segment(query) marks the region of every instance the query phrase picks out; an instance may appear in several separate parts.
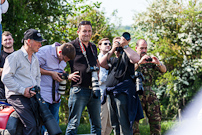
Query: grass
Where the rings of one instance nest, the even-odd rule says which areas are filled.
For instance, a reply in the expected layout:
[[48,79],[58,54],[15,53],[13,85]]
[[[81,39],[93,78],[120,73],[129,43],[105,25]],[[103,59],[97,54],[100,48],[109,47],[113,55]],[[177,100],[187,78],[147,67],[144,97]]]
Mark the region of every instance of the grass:
[[[164,135],[166,132],[167,131],[172,128],[172,127],[174,124],[174,122],[172,121],[165,121],[161,123],[161,129],[162,129],[161,131],[162,135]],[[90,124],[80,124],[78,128],[78,130],[77,134],[90,134]],[[139,127],[141,135],[150,135],[150,132],[149,125],[145,124],[140,124]],[[63,133],[61,134],[64,135],[65,135],[66,125],[62,124],[61,126],[60,124],[60,127]],[[112,131],[111,135],[114,135]]]

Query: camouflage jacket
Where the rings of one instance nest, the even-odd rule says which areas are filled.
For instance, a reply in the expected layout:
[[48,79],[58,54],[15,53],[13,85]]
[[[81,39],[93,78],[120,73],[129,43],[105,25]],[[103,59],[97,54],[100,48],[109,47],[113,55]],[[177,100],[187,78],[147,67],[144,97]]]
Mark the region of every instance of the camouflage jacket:
[[158,75],[159,76],[161,73],[159,67],[156,66],[156,64],[150,63],[145,63],[147,64],[143,64],[139,65],[138,69],[136,70],[142,73],[145,79],[144,83],[143,81],[143,86],[151,86],[156,82],[154,82]]

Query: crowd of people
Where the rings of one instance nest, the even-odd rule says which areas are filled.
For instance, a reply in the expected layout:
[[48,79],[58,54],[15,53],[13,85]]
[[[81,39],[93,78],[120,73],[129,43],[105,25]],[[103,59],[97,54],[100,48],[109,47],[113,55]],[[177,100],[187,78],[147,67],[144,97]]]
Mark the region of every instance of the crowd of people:
[[[143,109],[149,120],[151,135],[161,135],[161,120],[160,103],[155,93],[152,89],[152,83],[155,74],[166,73],[166,66],[155,56],[147,55],[147,42],[143,39],[138,40],[136,44],[136,51],[132,49],[129,45],[131,38],[126,38],[123,36],[114,38],[112,44],[108,38],[103,38],[98,42],[99,56],[95,44],[90,42],[92,34],[92,26],[90,21],[83,21],[79,23],[77,32],[78,36],[76,39],[68,43],[61,44],[56,42],[51,45],[46,45],[42,47],[41,43],[46,41],[38,30],[34,29],[29,29],[24,32],[24,36],[22,40],[23,45],[20,50],[15,51],[13,45],[14,40],[11,33],[7,31],[2,32],[2,43],[3,48],[0,57],[0,74],[1,78],[0,85],[0,99],[6,99],[11,104],[17,113],[23,125],[23,134],[28,135],[49,134],[45,126],[37,124],[36,115],[33,109],[32,97],[37,94],[32,89],[36,86],[40,86],[40,95],[53,116],[59,126],[59,111],[61,100],[61,82],[65,79],[61,77],[65,71],[68,61],[71,72],[66,78],[71,81],[68,103],[69,111],[68,122],[65,135],[72,135],[77,134],[77,131],[83,110],[87,107],[92,134],[101,135],[110,135],[113,129],[114,135],[139,135],[139,120],[144,118]],[[134,76],[136,72],[141,72],[144,76],[143,86],[144,90],[141,94],[136,91],[137,84]],[[7,0],[2,3],[7,3]]]
[[[32,29],[25,31],[23,41],[23,46],[18,51],[14,51],[13,44],[14,40],[10,32],[4,31],[2,35],[2,43],[3,49],[1,52],[0,70],[1,78],[0,98],[6,98],[8,103],[12,105],[18,114],[20,119],[23,124],[23,134],[27,135],[45,134],[48,132],[44,125],[38,127],[35,116],[31,104],[31,98],[35,96],[36,92],[29,90],[36,86],[40,86],[40,95],[44,100],[48,108],[56,120],[59,125],[59,110],[61,99],[61,95],[59,91],[60,83],[64,80],[61,77],[68,62],[72,72],[67,76],[71,83],[70,93],[68,102],[69,112],[68,122],[66,130],[66,135],[77,134],[77,129],[80,123],[80,118],[85,107],[87,107],[91,128],[91,133],[99,135],[110,135],[113,129],[114,135],[136,135],[140,134],[138,125],[139,120],[143,118],[143,109],[149,120],[151,135],[161,135],[161,120],[160,105],[155,93],[151,87],[154,74],[162,73],[166,72],[166,66],[155,56],[151,56],[147,55],[147,42],[143,39],[138,40],[136,44],[136,52],[129,45],[130,40],[126,40],[123,36],[114,38],[112,44],[108,38],[101,39],[98,43],[98,47],[101,52],[97,56],[97,46],[90,41],[92,34],[92,26],[90,21],[83,21],[79,23],[77,33],[79,37],[68,43],[61,44],[56,42],[51,45],[46,45],[42,47],[41,43],[45,41],[38,30]],[[142,94],[136,93],[136,80],[133,76],[136,71],[140,72],[144,75],[145,79],[143,83],[144,90]]]

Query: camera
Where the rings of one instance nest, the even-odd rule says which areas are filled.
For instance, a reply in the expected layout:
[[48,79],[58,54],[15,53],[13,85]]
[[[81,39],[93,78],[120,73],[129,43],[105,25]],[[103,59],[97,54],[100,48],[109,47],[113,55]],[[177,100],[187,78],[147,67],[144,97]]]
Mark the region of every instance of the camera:
[[151,56],[150,58],[146,59],[147,62],[151,62],[152,60]]
[[123,52],[123,48],[121,47],[116,47],[116,51],[119,52]]
[[131,38],[130,33],[126,32],[125,31],[122,35],[128,42]]
[[[41,119],[47,130],[50,135],[58,135],[62,133],[62,132],[56,120],[48,108],[45,102],[41,96],[40,93],[40,87],[38,86],[34,86],[34,87],[30,89],[30,91],[34,91],[36,93],[35,96],[31,97],[30,99],[32,103],[33,104],[37,106],[33,106],[32,105],[32,109],[36,111],[38,111],[33,113],[36,114],[34,115],[38,114],[37,112],[39,112],[40,116]],[[36,108],[34,107],[38,106],[38,108]]]
[[86,71],[88,73],[90,73],[91,71],[92,77],[91,79],[92,83],[93,97],[96,98],[100,97],[100,90],[98,80],[98,76],[97,72],[99,69],[99,67],[95,66],[89,67],[91,66],[89,66]]
[[143,83],[142,83],[145,79],[142,73],[137,71],[136,70],[134,75],[131,75],[131,77],[134,81],[136,84],[136,92],[140,95],[142,95],[144,90],[143,85]]
[[92,86],[93,94],[94,98],[96,98],[100,97],[100,90],[99,86],[98,77],[97,71],[93,71],[92,74]]
[[88,73],[95,71],[98,71],[99,69],[99,67],[95,66],[89,66],[86,70],[87,74]]
[[67,80],[68,78],[68,74],[66,73],[62,73],[62,75],[59,74],[59,76],[62,80],[63,79],[60,83],[59,81],[59,85],[58,92],[59,94],[64,95],[65,93]]

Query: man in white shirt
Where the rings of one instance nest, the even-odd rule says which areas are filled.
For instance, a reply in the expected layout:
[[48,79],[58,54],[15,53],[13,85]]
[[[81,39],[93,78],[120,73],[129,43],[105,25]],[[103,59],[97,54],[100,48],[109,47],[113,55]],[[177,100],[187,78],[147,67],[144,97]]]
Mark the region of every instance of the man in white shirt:
[[[105,104],[101,105],[101,114],[100,112],[101,120],[101,124],[102,128],[101,133],[103,135],[110,135],[110,134],[112,130],[111,123],[110,125],[109,110],[107,105],[107,101]],[[98,56],[98,60],[100,60],[105,54],[109,52],[111,48],[111,44],[108,38],[105,38],[101,39],[98,43],[98,45],[100,52]],[[100,67],[99,78],[99,82],[100,86],[101,96],[103,96],[104,91],[106,87],[106,84],[105,83],[107,78],[108,72],[109,71],[102,67]]]
[[29,29],[24,33],[24,37],[23,40],[24,44],[21,48],[20,50],[16,51],[11,54],[6,58],[2,74],[2,78],[1,79],[5,86],[5,90],[6,96],[8,103],[12,105],[20,118],[20,119],[24,126],[23,129],[23,134],[30,135],[38,135],[40,131],[39,127],[37,127],[36,121],[34,115],[34,113],[31,106],[32,104],[30,98],[34,96],[36,93],[32,91],[29,90],[36,85],[40,86],[40,77],[41,77],[38,59],[36,55],[33,53],[38,52],[38,51],[41,46],[41,42],[45,41],[37,30],[33,29]]

